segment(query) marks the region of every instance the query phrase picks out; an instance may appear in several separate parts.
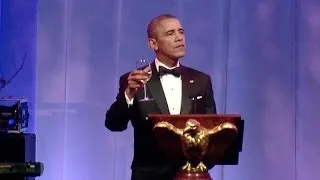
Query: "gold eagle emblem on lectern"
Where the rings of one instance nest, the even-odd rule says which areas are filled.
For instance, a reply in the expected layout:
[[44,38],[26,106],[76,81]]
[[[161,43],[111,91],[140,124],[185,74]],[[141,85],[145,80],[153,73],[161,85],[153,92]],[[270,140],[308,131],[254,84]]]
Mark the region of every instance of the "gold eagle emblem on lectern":
[[207,171],[207,167],[202,161],[208,150],[209,142],[211,137],[217,133],[222,131],[226,129],[231,129],[237,132],[237,128],[234,124],[227,122],[222,123],[216,126],[211,129],[203,128],[198,121],[194,119],[190,119],[185,123],[185,127],[181,129],[176,127],[168,122],[162,121],[155,124],[154,128],[164,128],[168,130],[173,132],[180,137],[181,144],[184,155],[187,160],[186,164],[182,167],[182,171],[187,172],[198,172],[198,173]]

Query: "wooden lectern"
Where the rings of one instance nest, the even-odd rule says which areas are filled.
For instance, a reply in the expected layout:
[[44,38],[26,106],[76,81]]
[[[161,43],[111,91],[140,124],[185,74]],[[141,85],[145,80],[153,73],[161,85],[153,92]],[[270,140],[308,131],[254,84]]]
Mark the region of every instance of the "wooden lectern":
[[186,162],[180,169],[180,170],[176,175],[176,180],[213,180],[207,171],[216,165],[238,165],[239,154],[242,150],[242,146],[244,123],[240,115],[226,114],[203,114],[175,115],[149,114],[148,119],[152,122],[154,135],[158,142],[159,148],[163,150],[169,158],[172,157],[182,159]]

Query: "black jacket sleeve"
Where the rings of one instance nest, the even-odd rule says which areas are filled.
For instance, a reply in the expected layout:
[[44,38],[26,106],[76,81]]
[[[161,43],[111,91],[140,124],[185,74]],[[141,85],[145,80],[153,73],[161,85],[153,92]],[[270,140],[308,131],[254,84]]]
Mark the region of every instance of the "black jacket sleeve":
[[127,129],[128,122],[131,118],[130,113],[131,108],[128,107],[124,93],[127,86],[127,80],[128,74],[127,74],[120,76],[119,85],[119,91],[117,95],[116,100],[110,107],[107,111],[105,117],[105,127],[110,130],[113,131],[123,131]]

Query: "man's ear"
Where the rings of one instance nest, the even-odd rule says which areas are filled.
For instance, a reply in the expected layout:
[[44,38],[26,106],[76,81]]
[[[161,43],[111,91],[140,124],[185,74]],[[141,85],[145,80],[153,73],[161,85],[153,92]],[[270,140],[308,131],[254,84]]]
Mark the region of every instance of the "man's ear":
[[158,49],[158,45],[156,40],[152,38],[150,38],[149,37],[148,42],[149,47],[155,51],[159,50]]

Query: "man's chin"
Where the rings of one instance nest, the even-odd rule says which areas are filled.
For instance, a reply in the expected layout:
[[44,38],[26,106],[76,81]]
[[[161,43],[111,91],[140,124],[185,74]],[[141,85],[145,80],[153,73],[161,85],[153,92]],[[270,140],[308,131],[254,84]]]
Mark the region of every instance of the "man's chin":
[[185,52],[178,52],[173,55],[173,56],[175,59],[179,59],[185,56]]

